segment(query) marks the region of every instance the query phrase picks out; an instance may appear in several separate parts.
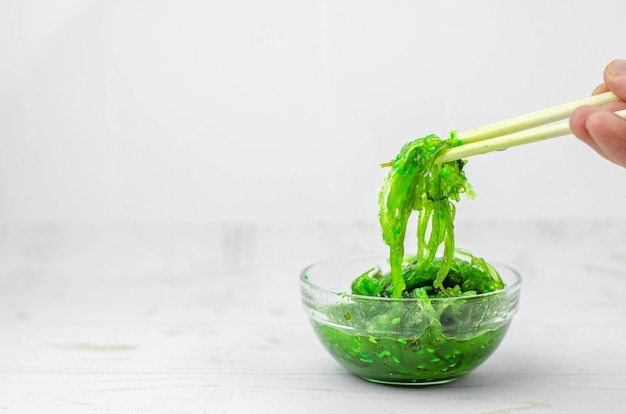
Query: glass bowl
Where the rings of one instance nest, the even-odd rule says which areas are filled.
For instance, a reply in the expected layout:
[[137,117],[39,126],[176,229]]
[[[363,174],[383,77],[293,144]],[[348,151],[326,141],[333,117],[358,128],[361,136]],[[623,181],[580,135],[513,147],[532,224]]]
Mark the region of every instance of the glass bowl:
[[305,268],[300,276],[302,300],[315,333],[329,353],[350,372],[372,382],[401,385],[423,385],[448,383],[475,369],[491,355],[501,342],[518,308],[521,283],[521,276],[510,267],[499,263],[489,262],[497,271],[505,284],[504,289],[490,293],[464,297],[420,299],[412,298],[383,298],[348,294],[351,284],[356,277],[377,266],[384,272],[390,271],[386,256],[360,255],[335,258],[318,262]]

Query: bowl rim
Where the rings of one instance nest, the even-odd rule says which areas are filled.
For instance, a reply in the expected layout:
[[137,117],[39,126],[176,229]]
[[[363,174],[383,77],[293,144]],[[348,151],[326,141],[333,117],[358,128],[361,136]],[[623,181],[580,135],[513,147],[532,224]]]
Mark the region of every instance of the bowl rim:
[[[319,265],[331,262],[362,258],[375,258],[379,260],[388,260],[388,257],[379,253],[358,253],[356,254],[338,255],[319,260],[308,265],[301,272],[299,277],[301,286],[310,289],[327,294],[339,296],[343,299],[350,299],[358,301],[363,301],[367,300],[371,301],[407,303],[415,302],[419,298],[397,298],[372,296],[353,294],[346,291],[341,292],[324,288],[311,282],[307,276],[307,272],[311,269]],[[443,302],[463,300],[478,300],[488,297],[502,295],[515,292],[520,290],[522,281],[522,277],[518,271],[507,264],[495,260],[483,259],[489,264],[493,266],[498,270],[501,268],[505,269],[511,273],[513,277],[513,281],[500,290],[468,296],[463,296],[439,298],[430,298],[430,302]]]

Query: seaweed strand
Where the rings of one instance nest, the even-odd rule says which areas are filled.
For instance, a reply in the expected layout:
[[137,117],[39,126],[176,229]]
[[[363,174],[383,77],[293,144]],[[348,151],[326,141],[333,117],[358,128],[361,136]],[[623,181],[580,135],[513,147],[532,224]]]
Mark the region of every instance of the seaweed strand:
[[389,246],[390,252],[392,297],[402,297],[406,285],[402,272],[404,256],[404,244],[408,220],[413,211],[418,211],[417,252],[415,257],[419,268],[426,269],[432,265],[441,246],[444,247],[443,257],[433,285],[447,296],[451,296],[443,284],[453,262],[455,248],[453,223],[456,209],[451,201],[458,201],[460,193],[465,193],[472,197],[473,191],[463,172],[464,160],[435,165],[434,161],[454,145],[432,134],[405,144],[393,163],[385,164],[391,168],[379,194],[379,220],[384,242]]

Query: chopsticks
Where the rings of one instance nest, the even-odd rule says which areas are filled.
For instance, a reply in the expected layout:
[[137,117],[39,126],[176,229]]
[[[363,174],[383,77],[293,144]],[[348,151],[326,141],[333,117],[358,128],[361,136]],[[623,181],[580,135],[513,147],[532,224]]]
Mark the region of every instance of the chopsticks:
[[[490,152],[502,150],[512,147],[556,137],[566,135],[571,133],[568,122],[551,125],[541,126],[549,123],[567,118],[573,110],[583,105],[601,106],[607,103],[620,100],[612,91],[557,106],[536,112],[524,115],[460,133],[457,133],[455,137],[461,144],[450,149],[434,162],[443,163]],[[626,110],[614,112],[619,116],[626,119]]]

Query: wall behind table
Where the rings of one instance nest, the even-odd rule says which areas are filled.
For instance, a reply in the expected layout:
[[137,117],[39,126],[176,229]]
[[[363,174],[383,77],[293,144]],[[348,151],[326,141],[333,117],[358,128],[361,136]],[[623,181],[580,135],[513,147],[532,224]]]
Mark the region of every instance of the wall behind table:
[[[376,192],[385,172],[377,165],[392,158],[405,141],[433,132],[442,135],[453,129],[466,129],[587,96],[600,81],[602,68],[613,58],[624,57],[623,37],[626,2],[615,0],[600,0],[591,6],[563,0],[512,2],[451,0],[438,2],[393,1],[154,1],[3,0],[0,6],[0,223],[119,223],[153,221],[277,221],[376,220]],[[459,219],[510,218],[621,218],[626,195],[626,171],[601,159],[571,136],[473,159],[466,169],[479,197],[459,207]]]

